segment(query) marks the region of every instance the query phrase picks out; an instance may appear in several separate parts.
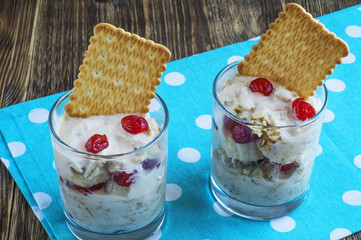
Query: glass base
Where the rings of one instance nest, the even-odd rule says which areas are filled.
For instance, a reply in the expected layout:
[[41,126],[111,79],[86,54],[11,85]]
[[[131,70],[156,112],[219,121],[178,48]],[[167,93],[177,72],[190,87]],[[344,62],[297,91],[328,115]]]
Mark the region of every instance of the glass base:
[[223,191],[217,184],[211,174],[210,179],[210,185],[211,191],[213,195],[219,204],[227,210],[236,215],[246,218],[254,220],[265,220],[277,218],[284,216],[292,212],[298,208],[302,203],[307,195],[306,192],[297,198],[290,202],[284,204],[273,206],[261,206],[253,205],[241,202],[232,198]]
[[137,240],[144,239],[151,236],[154,233],[161,227],[165,219],[165,207],[163,209],[156,219],[155,219],[149,224],[138,230],[124,233],[116,234],[104,234],[90,231],[78,225],[65,213],[66,223],[68,227],[74,236],[81,240],[100,240],[98,239],[105,240]]

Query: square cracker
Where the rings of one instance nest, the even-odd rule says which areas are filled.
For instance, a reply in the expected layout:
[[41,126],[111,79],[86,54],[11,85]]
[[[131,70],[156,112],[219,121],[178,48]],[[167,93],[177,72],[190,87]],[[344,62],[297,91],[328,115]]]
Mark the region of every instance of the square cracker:
[[319,23],[299,5],[294,3],[290,3],[285,6],[285,10],[279,14],[279,17],[270,26],[266,33],[261,35],[261,39],[253,48],[249,55],[245,56],[245,61],[239,63],[238,68],[238,72],[242,75],[265,78],[272,80],[281,84],[289,90],[294,91],[301,97],[306,99],[314,94],[314,91],[321,85],[328,75],[332,73],[337,64],[341,64],[341,58],[348,55],[349,49],[346,43],[334,34],[329,32],[321,23]]
[[68,115],[72,117],[85,117],[99,115],[107,115],[119,113],[148,113],[151,99],[155,97],[154,92],[159,84],[162,73],[166,68],[166,63],[170,60],[171,54],[169,50],[164,46],[130,33],[106,23],[100,23],[95,26],[94,31],[94,35],[90,39],[90,44],[87,49],[83,63],[79,68],[80,72],[77,80],[74,81],[74,86],[73,91],[69,96],[70,101],[66,104],[65,109]]

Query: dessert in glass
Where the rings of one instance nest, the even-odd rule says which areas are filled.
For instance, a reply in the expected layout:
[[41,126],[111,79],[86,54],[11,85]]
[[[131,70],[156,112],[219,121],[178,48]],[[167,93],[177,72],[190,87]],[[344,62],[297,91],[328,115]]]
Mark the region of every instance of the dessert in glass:
[[328,98],[325,86],[319,86],[314,95],[306,100],[301,98],[294,91],[289,91],[279,84],[264,78],[241,76],[237,70],[238,61],[225,67],[216,77],[213,87],[213,115],[212,140],[211,178],[210,182],[212,193],[221,205],[237,215],[252,219],[269,219],[284,216],[298,208],[304,200],[307,192],[317,150]]
[[60,188],[61,197],[67,224],[72,232],[80,239],[143,239],[157,230],[161,225],[165,216],[165,196],[167,157],[168,110],[164,102],[158,95],[152,100],[160,109],[154,109],[145,114],[121,114],[92,116],[85,118],[68,117],[63,107],[69,100],[70,91],[63,95],[54,105],[50,112],[49,123]]

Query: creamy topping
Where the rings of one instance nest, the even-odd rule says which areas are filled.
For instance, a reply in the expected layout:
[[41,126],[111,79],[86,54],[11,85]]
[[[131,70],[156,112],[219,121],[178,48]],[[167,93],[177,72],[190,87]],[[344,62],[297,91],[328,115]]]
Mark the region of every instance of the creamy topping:
[[[279,84],[275,82],[270,81],[273,86],[273,92],[268,97],[256,92],[252,92],[249,86],[254,77],[241,76],[237,73],[233,78],[227,80],[222,91],[218,93],[218,97],[222,104],[230,111],[242,119],[255,123],[270,126],[284,126],[297,124],[303,121],[296,118],[292,112],[292,103],[294,99],[298,98],[298,95],[294,92],[289,91]],[[316,113],[320,109],[316,106],[314,98],[310,97],[307,101],[316,109]]]
[[133,134],[129,133],[122,128],[121,121],[123,117],[130,115],[131,114],[117,114],[113,115],[92,116],[87,118],[75,118],[65,115],[60,121],[59,128],[56,130],[58,135],[65,143],[74,148],[81,151],[86,152],[85,145],[89,138],[95,134],[106,134],[109,142],[109,146],[97,154],[102,155],[110,155],[131,152],[144,146],[150,142],[158,136],[160,129],[155,119],[151,118],[149,114],[145,114],[144,117],[147,121],[149,126],[149,130],[138,134]]

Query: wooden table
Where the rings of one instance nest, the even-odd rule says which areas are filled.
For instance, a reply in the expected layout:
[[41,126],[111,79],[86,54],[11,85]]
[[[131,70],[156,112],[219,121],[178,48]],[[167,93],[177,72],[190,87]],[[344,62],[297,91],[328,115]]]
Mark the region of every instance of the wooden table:
[[[71,89],[78,72],[78,67],[82,62],[83,54],[89,43],[89,38],[92,34],[93,27],[99,22],[108,22],[144,37],[151,39],[168,47],[172,53],[171,61],[252,38],[263,33],[288,1],[280,0],[179,0],[175,1],[145,0],[76,0],[72,1],[64,0],[51,1],[43,0],[0,0],[0,108],[5,107],[18,103]],[[3,164],[0,164],[0,232],[2,240],[49,239],[43,227],[36,217],[15,183]],[[323,15],[361,3],[361,0],[295,0],[315,17]],[[344,239],[361,239],[361,233],[357,233]]]

